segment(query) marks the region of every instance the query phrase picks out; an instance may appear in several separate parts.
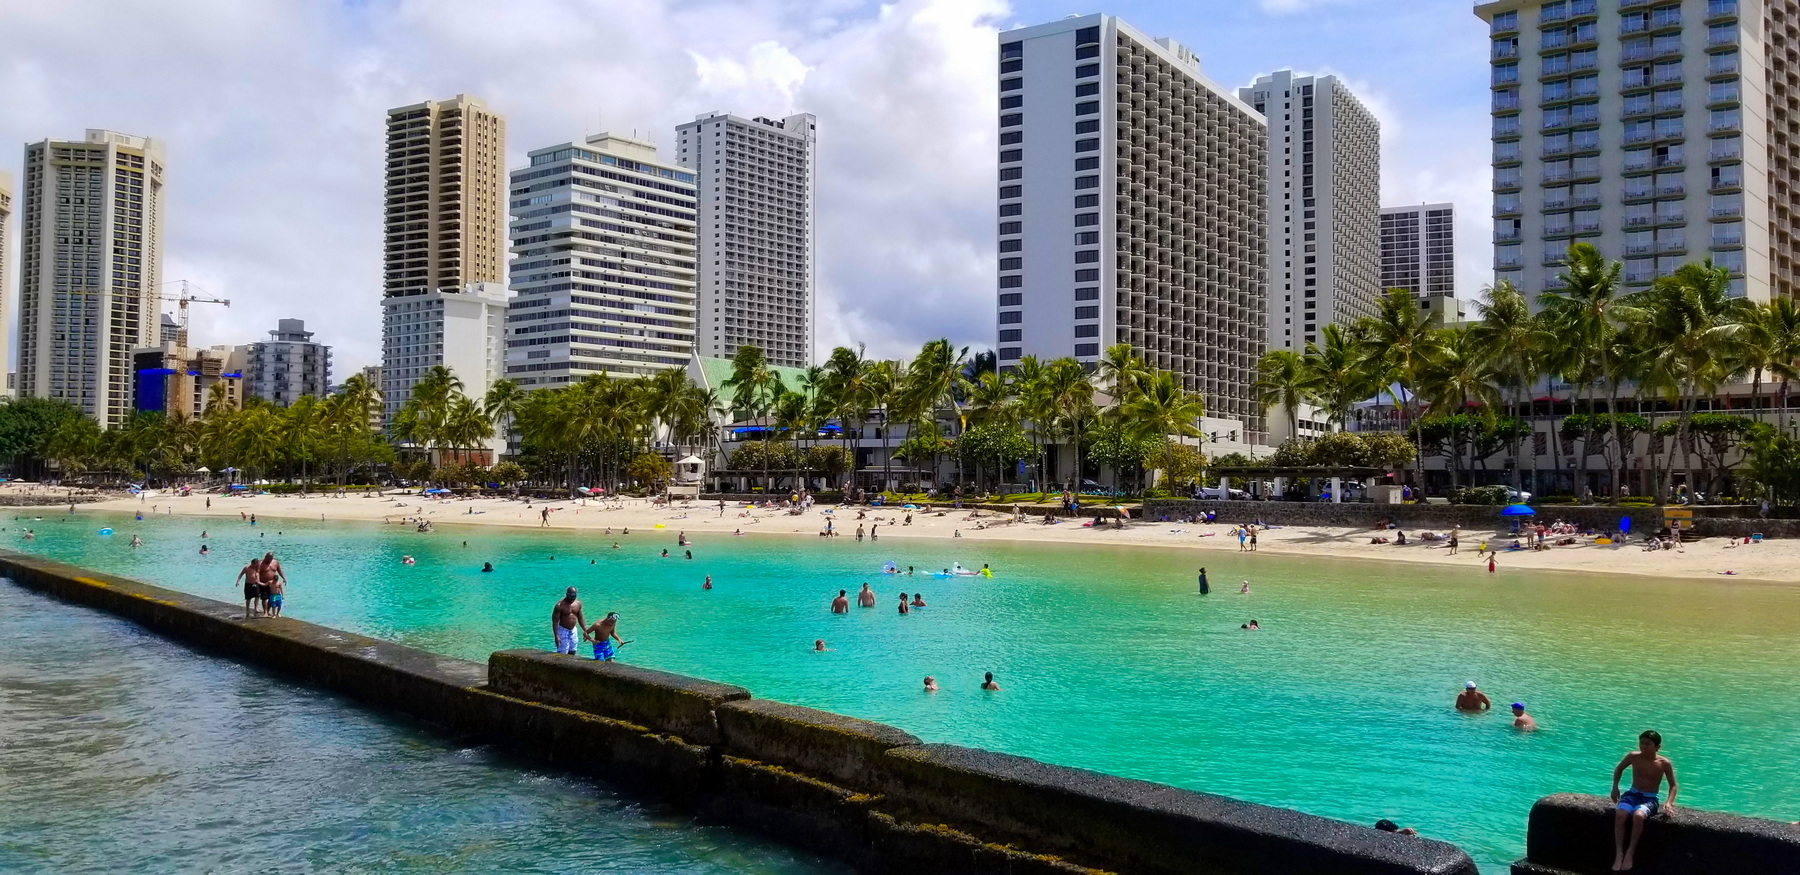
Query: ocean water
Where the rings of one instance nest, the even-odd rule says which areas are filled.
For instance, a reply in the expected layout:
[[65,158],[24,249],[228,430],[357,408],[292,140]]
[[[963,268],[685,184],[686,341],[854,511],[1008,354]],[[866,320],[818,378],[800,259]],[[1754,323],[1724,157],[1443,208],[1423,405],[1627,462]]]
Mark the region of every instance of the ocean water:
[[463,747],[431,730],[350,705],[343,700],[231,662],[199,655],[108,615],[61,603],[0,581],[0,872],[519,872],[824,873],[841,871],[737,830],[705,825],[580,779],[540,770],[484,747]]
[[[228,601],[240,598],[231,578],[249,556],[273,549],[289,571],[288,615],[476,660],[502,647],[551,647],[550,609],[567,585],[579,587],[589,620],[620,611],[623,661],[744,685],[760,696],[890,723],[928,740],[981,747],[1365,823],[1387,817],[1461,846],[1494,873],[1521,854],[1529,805],[1552,791],[1606,793],[1612,767],[1644,728],[1659,729],[1682,780],[1681,802],[1708,809],[1800,820],[1800,718],[1800,587],[1717,578],[1679,579],[1521,572],[1363,561],[1081,545],[1079,529],[1060,545],[728,535],[692,532],[694,559],[684,559],[673,528],[626,535],[445,526],[428,535],[400,525],[147,518],[80,513],[76,519],[7,520],[0,544]],[[1458,715],[1450,705],[1466,680],[1476,680],[1497,705],[1492,714]],[[878,607],[831,615],[829,598],[867,582],[879,593]],[[1505,705],[1522,699],[1543,728],[1533,735],[1511,731]],[[924,572],[957,564],[994,567],[995,578],[938,578]],[[898,615],[898,592],[922,591],[930,606]],[[1198,596],[1194,572],[1208,564],[1213,593]],[[984,671],[994,671],[1001,693],[978,690]],[[889,560],[920,574],[882,575]],[[922,692],[924,675],[935,675],[943,692]],[[24,523],[38,531],[35,543],[19,539]],[[197,556],[203,530],[214,555]]]

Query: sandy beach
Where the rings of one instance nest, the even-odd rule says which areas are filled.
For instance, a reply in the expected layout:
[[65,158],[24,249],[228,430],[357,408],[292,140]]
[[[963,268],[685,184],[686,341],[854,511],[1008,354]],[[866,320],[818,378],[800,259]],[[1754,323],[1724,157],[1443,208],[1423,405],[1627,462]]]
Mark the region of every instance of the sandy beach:
[[[1232,525],[1134,522],[1122,529],[1085,527],[1079,521],[1011,523],[1009,515],[961,510],[914,511],[912,525],[902,525],[906,512],[900,509],[817,506],[802,514],[728,504],[722,517],[716,502],[659,507],[647,499],[536,501],[530,503],[494,498],[438,499],[391,490],[387,495],[221,496],[180,496],[163,493],[83,504],[79,509],[227,518],[254,513],[260,518],[405,523],[410,518],[425,518],[437,526],[495,526],[540,528],[540,510],[551,508],[547,529],[605,536],[606,530],[665,533],[672,548],[680,530],[695,536],[741,532],[748,536],[819,537],[828,515],[842,537],[854,537],[858,525],[877,526],[879,538],[956,538],[1018,542],[1084,543],[1198,550],[1197,562],[1205,562],[1205,551],[1239,551]],[[1513,537],[1494,531],[1464,530],[1455,556],[1445,546],[1419,542],[1417,531],[1408,531],[1408,545],[1370,544],[1372,537],[1394,533],[1318,526],[1285,526],[1259,531],[1258,553],[1456,566],[1472,576],[1486,576],[1486,558],[1476,554],[1483,541],[1501,549],[1497,559],[1499,576],[1516,570],[1545,570],[1687,578],[1800,582],[1800,542],[1778,541],[1732,546],[1719,537],[1692,543],[1677,552],[1646,552],[1639,546],[1579,544],[1540,551],[1507,551]]]

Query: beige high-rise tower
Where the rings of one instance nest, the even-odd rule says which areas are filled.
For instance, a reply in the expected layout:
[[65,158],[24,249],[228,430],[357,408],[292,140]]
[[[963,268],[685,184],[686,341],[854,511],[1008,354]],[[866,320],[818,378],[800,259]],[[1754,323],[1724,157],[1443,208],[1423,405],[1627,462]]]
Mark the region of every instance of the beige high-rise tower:
[[164,159],[161,141],[91,128],[81,141],[48,140],[26,146],[22,186],[18,395],[67,400],[105,426],[121,425],[133,413],[134,374],[130,351],[157,343],[163,213]]
[[[505,283],[505,121],[478,99],[461,93],[453,99],[420,103],[389,110],[387,125],[384,298],[459,292],[477,283]],[[432,352],[392,342],[390,325],[384,325],[384,393],[391,397],[403,397],[416,379],[400,359]],[[481,375],[458,375],[473,385]]]
[[[15,315],[16,299],[7,294],[9,283],[8,261],[10,216],[13,210],[13,178],[9,172],[0,170],[0,371],[6,371],[12,338],[12,320]],[[0,394],[12,395],[14,390],[10,383],[0,383]]]

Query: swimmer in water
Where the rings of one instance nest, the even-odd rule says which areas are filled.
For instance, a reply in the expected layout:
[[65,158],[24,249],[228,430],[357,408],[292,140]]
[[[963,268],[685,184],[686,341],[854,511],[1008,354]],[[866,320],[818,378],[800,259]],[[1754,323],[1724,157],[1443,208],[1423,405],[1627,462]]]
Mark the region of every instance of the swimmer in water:
[[687,550],[684,551],[686,560],[690,560],[693,558],[691,550]]
[[661,551],[661,558],[668,558],[670,552],[666,548]]
[[928,606],[922,596],[922,593],[915,592],[913,595],[911,605],[913,607],[923,607]]
[[833,614],[844,614],[848,613],[849,603],[846,590],[840,590],[839,594],[832,600],[830,609]]
[[200,555],[208,555],[210,551],[207,545],[203,544],[198,551]]
[[402,565],[411,566],[416,564],[415,559],[409,555],[407,555],[402,557]]
[[484,562],[483,567],[480,572],[487,573],[493,572],[494,569],[491,562]]
[[1243,580],[1241,584],[1240,594],[1247,594],[1249,591],[1249,584],[1248,580]]
[[1514,718],[1512,726],[1521,731],[1534,731],[1538,728],[1535,719],[1526,713],[1525,706],[1519,702],[1515,702],[1510,705]]
[[901,592],[899,595],[899,601],[898,612],[901,614],[908,614],[910,610],[907,593]]
[[923,687],[924,691],[934,693],[939,691],[939,687],[933,676],[926,676],[923,681]]
[[867,608],[870,607],[875,607],[877,603],[876,596],[870,588],[868,583],[864,582],[858,596],[858,606]]
[[996,692],[1001,690],[998,684],[994,681],[992,672],[986,672],[984,681],[981,685],[981,689],[985,691],[991,691]]
[[828,648],[825,646],[825,642],[821,639],[815,640],[814,649],[815,652],[827,652]]
[[1464,691],[1458,694],[1455,703],[1455,709],[1459,711],[1475,712],[1491,710],[1491,702],[1487,696],[1478,690],[1477,684],[1473,681],[1466,682]]
[[134,534],[132,538],[129,546],[134,549],[141,547],[143,542],[138,535]]
[[703,590],[709,590],[713,589],[712,579],[709,574],[705,578],[703,586]]

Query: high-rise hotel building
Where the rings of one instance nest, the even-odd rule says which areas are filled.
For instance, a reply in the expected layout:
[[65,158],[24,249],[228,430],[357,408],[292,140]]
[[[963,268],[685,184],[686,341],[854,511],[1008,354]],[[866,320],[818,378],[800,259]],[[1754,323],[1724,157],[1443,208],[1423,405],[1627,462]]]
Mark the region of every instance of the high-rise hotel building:
[[698,199],[698,352],[704,356],[730,359],[741,345],[758,346],[775,366],[806,367],[812,363],[815,328],[815,248],[814,201],[817,173],[815,116],[800,113],[778,121],[760,117],[749,119],[714,111],[677,127],[676,161],[695,174]]
[[1374,116],[1336,76],[1304,76],[1281,70],[1239,90],[1239,97],[1265,116],[1268,126],[1269,283],[1268,348],[1304,351],[1306,343],[1316,343],[1320,326],[1334,323],[1347,328],[1359,318],[1373,315],[1380,290],[1380,125]]
[[105,426],[121,425],[133,414],[135,382],[131,351],[158,343],[165,156],[161,141],[91,128],[80,141],[49,140],[26,145],[21,197],[20,330],[18,395],[66,400]]
[[1107,346],[1126,342],[1153,366],[1179,374],[1188,390],[1205,394],[1209,416],[1241,420],[1249,443],[1261,438],[1264,420],[1250,387],[1267,341],[1267,144],[1264,118],[1249,105],[1202,75],[1195,55],[1169,38],[1152,39],[1110,15],[1086,15],[1000,33],[1000,137],[998,205],[998,357],[1001,367],[1014,366],[1024,354],[1046,359],[1070,356],[1093,365]]
[[1413,294],[1421,311],[1440,323],[1461,321],[1463,311],[1456,294],[1455,219],[1453,203],[1434,203],[1381,209],[1381,284],[1383,289],[1401,289]]
[[[478,283],[504,284],[505,222],[505,120],[477,98],[460,94],[449,100],[424,102],[387,111],[384,283],[383,391],[387,416],[392,417],[410,394],[410,389],[432,364],[442,361],[443,336],[409,331],[397,335],[395,312],[404,308],[405,298],[435,294],[458,294]],[[457,373],[469,392],[500,375]]]
[[529,166],[512,171],[510,192],[513,300],[507,317],[506,376],[527,388],[557,387],[601,372],[613,377],[640,377],[687,364],[696,344],[696,176],[690,169],[658,160],[655,144],[603,132],[584,141],[530,151]]
[[1474,8],[1491,29],[1495,270],[1497,279],[1514,282],[1530,299],[1558,284],[1559,262],[1572,242],[1591,242],[1608,259],[1622,261],[1627,290],[1639,288],[1683,264],[1708,260],[1733,272],[1733,291],[1757,301],[1795,292],[1795,222],[1800,205],[1795,173],[1799,135],[1788,130],[1795,116],[1787,103],[1800,97],[1793,54],[1800,45],[1800,1],[1778,0],[1495,0]]
[[[17,298],[9,293],[10,283],[8,256],[10,249],[10,217],[13,211],[13,177],[8,171],[0,171],[0,371],[9,371],[7,360],[10,354],[13,322],[16,316]],[[10,382],[0,382],[0,394],[11,395],[14,390]]]

